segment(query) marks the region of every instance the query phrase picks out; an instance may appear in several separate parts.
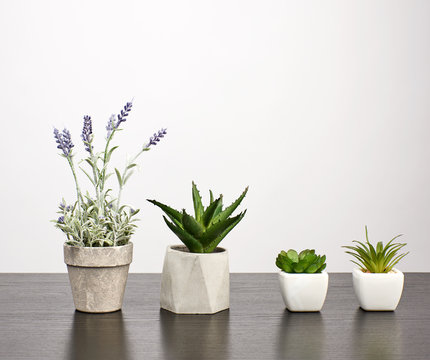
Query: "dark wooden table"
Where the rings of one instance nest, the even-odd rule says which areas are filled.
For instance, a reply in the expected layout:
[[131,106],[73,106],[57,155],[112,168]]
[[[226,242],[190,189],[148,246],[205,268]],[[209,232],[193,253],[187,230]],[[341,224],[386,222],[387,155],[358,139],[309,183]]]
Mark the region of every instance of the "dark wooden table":
[[74,311],[67,274],[0,274],[0,359],[90,359],[188,359],[260,359],[379,359],[430,359],[430,273],[405,273],[405,286],[402,300],[395,312],[365,312],[360,310],[353,293],[351,274],[330,274],[330,285],[325,305],[320,313],[291,313],[285,310],[278,287],[277,274],[231,274],[231,309],[214,315],[177,315],[159,309],[160,274],[131,274],[128,281],[123,310],[109,314],[87,314]]

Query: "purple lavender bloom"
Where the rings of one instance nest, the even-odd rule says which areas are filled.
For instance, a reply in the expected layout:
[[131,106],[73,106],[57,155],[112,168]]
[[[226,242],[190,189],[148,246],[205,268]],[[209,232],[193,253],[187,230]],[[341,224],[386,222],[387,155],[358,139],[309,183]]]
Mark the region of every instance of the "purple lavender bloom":
[[92,139],[92,124],[91,117],[85,114],[84,119],[83,129],[82,132],[81,137],[85,145],[85,150],[91,153],[93,146],[91,145]]
[[59,223],[63,224],[64,222],[64,216],[60,216],[57,221]]
[[58,129],[54,128],[54,136],[56,140],[57,146],[57,148],[62,150],[65,156],[69,156],[71,152],[71,151],[74,146],[71,140],[71,136],[70,132],[66,129],[63,129],[63,131],[61,134]]
[[117,115],[118,120],[116,125],[115,128],[117,128],[119,127],[121,123],[126,121],[126,118],[131,110],[132,106],[132,102],[127,102],[123,110],[121,110],[120,114]]
[[109,138],[114,128],[115,121],[115,117],[116,118],[114,114],[113,113],[109,119],[108,123],[106,127],[107,133],[107,137]]
[[62,210],[64,210],[66,206],[62,201],[59,205],[59,208]]
[[157,144],[161,139],[162,138],[167,134],[167,129],[163,129],[162,127],[162,129],[157,132],[159,133],[153,133],[155,134],[151,137],[150,138],[149,142],[146,146],[146,148],[148,148],[152,145],[157,145]]
[[118,128],[119,127],[121,123],[126,121],[126,118],[131,110],[132,106],[132,102],[127,102],[123,109],[117,116],[113,115],[110,118],[106,127],[107,133],[107,137],[109,138],[113,130]]

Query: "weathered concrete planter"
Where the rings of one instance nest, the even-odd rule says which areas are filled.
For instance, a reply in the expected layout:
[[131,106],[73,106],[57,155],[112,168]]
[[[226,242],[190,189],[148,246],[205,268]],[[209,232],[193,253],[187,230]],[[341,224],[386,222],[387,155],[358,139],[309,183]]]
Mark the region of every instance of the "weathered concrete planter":
[[394,311],[399,303],[402,294],[404,282],[404,275],[400,270],[393,268],[391,273],[365,273],[356,267],[352,272],[353,278],[353,287],[361,308],[367,311]]
[[212,253],[205,254],[197,253],[190,253],[186,247],[181,245],[172,245],[167,247],[162,274],[161,285],[160,304],[161,308],[180,314],[212,314],[229,308],[229,267],[228,254],[227,250],[219,247]]
[[116,311],[121,309],[128,273],[129,265],[132,261],[133,243],[126,244],[128,245],[113,247],[75,247],[64,244],[64,260],[67,265],[73,297],[76,309],[80,311],[92,313],[103,313]]
[[329,278],[327,272],[310,274],[304,273],[287,273],[283,271],[279,271],[279,282],[283,299],[286,307],[289,311],[296,312],[317,312],[321,310],[325,300],[327,292]]

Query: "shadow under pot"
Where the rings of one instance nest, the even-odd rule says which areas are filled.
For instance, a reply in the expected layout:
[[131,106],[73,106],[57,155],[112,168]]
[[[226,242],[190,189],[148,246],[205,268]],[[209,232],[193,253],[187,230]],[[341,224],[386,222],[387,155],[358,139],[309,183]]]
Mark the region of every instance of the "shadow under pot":
[[328,286],[328,273],[324,271],[320,273],[315,273],[311,274],[305,273],[287,273],[283,271],[279,271],[279,282],[282,296],[286,307],[289,311],[296,312],[317,312],[321,310],[326,297]]
[[229,290],[230,286],[229,275],[229,266],[228,253],[226,249],[218,247],[211,253],[190,253],[186,247],[181,245],[171,245],[167,247],[165,256],[161,281],[160,307],[177,314],[212,314],[229,308]]
[[367,311],[394,311],[399,303],[402,294],[404,282],[404,275],[400,270],[393,268],[391,272],[387,273],[364,273],[361,269],[355,268],[352,273],[353,279],[353,287],[361,308]]
[[64,260],[67,266],[74,303],[77,310],[90,313],[104,313],[116,311],[121,309],[129,270],[129,266],[132,261],[133,245],[130,241],[127,245],[111,247],[81,247],[71,246],[64,244]]

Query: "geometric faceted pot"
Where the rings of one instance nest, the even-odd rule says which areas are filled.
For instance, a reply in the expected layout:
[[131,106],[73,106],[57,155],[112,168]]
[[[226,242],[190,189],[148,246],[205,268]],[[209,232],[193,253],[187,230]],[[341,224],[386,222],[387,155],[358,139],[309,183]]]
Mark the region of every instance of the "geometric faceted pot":
[[218,247],[211,253],[190,253],[186,247],[181,245],[171,245],[167,247],[165,256],[161,281],[160,306],[164,309],[179,314],[212,314],[229,308],[229,289],[230,285],[229,276],[229,266],[228,253],[226,249]]
[[77,247],[64,244],[64,261],[67,265],[74,303],[77,310],[90,313],[104,313],[116,311],[121,309],[128,274],[129,266],[132,261],[133,245],[130,241],[127,245],[110,247]]
[[328,281],[329,277],[327,272],[309,274],[307,273],[287,273],[281,270],[278,277],[282,296],[287,309],[292,312],[317,312],[321,310],[326,297],[328,286]]
[[353,287],[361,308],[367,311],[394,311],[399,303],[402,294],[404,281],[404,275],[400,270],[393,268],[391,272],[387,273],[365,273],[356,267],[352,272],[353,278]]

